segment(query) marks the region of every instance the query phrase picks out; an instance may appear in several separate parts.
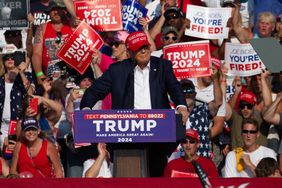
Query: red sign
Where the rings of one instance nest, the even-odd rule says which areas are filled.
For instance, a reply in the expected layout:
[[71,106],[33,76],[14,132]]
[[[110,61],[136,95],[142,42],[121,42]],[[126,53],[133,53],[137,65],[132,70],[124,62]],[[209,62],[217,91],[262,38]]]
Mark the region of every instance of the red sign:
[[113,31],[122,30],[122,22],[121,9],[121,5],[120,1],[114,0],[97,0],[93,1],[75,1],[74,3],[76,10],[76,16],[83,20],[92,27],[97,30],[102,31]]
[[171,177],[176,178],[198,178],[198,175],[196,173],[182,172],[174,170],[172,170]]
[[179,43],[166,46],[163,49],[164,58],[171,61],[173,65],[173,68],[175,76],[180,79],[195,77],[210,76],[211,74],[210,54],[209,45],[209,41],[197,41],[195,42],[191,42]]
[[[11,139],[15,141],[16,141],[16,132],[17,121],[11,120],[9,125],[8,138],[8,142],[13,136],[15,139]],[[6,157],[12,156],[13,152],[12,150],[11,150],[7,147],[5,147],[5,149],[4,153]]]
[[92,58],[93,51],[90,50],[92,46],[97,49],[100,49],[104,43],[104,42],[98,33],[86,23],[83,20],[81,23],[76,29],[72,35],[67,41],[61,48],[57,54],[57,56],[75,69],[81,74],[83,74],[91,62]]

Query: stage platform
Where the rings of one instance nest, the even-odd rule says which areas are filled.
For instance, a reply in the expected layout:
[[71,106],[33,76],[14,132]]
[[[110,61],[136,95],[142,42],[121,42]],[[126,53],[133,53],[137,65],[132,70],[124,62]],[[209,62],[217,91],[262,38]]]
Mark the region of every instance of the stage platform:
[[[4,179],[0,179],[0,188],[196,188],[201,186],[199,179],[189,178],[107,178],[75,178],[53,179],[34,179]],[[242,188],[277,188],[282,186],[282,178],[211,178],[210,181],[213,188],[233,188],[237,187]]]

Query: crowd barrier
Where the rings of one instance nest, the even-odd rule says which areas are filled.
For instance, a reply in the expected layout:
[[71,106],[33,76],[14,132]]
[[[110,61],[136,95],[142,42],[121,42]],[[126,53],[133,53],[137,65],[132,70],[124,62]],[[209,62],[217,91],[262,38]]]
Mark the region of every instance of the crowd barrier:
[[[30,178],[22,179],[0,179],[0,187],[3,188],[63,188],[127,188],[190,188],[194,188],[201,187],[200,179],[194,178],[73,178],[51,179],[47,178],[43,179]],[[282,178],[209,178],[213,188],[236,188],[234,187],[243,188],[264,188],[281,187],[282,183]]]

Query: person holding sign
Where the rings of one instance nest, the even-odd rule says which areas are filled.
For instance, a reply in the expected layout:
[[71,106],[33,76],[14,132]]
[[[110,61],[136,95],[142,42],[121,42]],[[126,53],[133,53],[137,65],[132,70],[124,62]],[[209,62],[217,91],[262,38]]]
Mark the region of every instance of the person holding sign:
[[[131,58],[123,61],[112,64],[106,72],[89,88],[86,91],[82,98],[80,108],[83,109],[91,109],[98,101],[103,99],[108,94],[111,92],[112,96],[112,109],[170,109],[168,94],[174,103],[178,112],[183,115],[183,123],[187,122],[188,114],[184,97],[179,84],[174,74],[173,73],[172,64],[168,61],[154,57],[151,57],[150,48],[150,44],[145,33],[141,31],[130,33],[126,40],[126,46],[129,51]],[[166,151],[157,147],[160,144],[151,144],[149,150],[149,170],[152,176],[162,176],[163,169],[167,162],[166,155]]]
[[41,83],[41,78],[47,77],[45,76],[49,71],[49,75],[52,75],[52,70],[56,69],[60,69],[57,64],[59,61],[56,55],[58,50],[65,41],[73,32],[70,26],[66,24],[67,19],[66,18],[66,11],[62,8],[57,5],[53,5],[47,12],[49,13],[51,21],[41,25],[37,27],[37,28],[34,40],[32,60],[33,67],[37,78],[38,83]]
[[162,14],[161,16],[157,22],[152,28],[150,31],[150,36],[151,34],[152,39],[157,40],[162,36],[162,32],[164,27],[168,26],[172,26],[176,28],[177,28],[178,34],[178,38],[179,40],[182,38],[185,31],[185,29],[190,27],[190,21],[184,17],[182,12],[176,7],[168,7],[166,10],[164,5],[163,4],[162,10]]

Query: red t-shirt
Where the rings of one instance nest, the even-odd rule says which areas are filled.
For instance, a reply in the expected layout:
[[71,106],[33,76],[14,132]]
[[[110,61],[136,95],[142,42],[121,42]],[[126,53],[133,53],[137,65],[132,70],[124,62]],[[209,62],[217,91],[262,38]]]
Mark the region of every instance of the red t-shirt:
[[[168,163],[164,171],[164,177],[171,177],[172,170],[188,173],[196,173],[195,169],[192,163],[190,162],[184,161],[186,160],[182,157],[173,160]],[[195,161],[200,164],[204,171],[208,176],[209,177],[219,177],[217,171],[216,167],[212,160],[208,159],[209,158],[201,157],[201,156]]]
[[55,31],[55,30],[50,22],[48,22],[46,26],[46,27],[43,38],[43,45],[42,64],[42,69],[45,75],[48,67],[48,63],[52,61],[58,61],[58,59],[56,55],[59,48],[66,40],[69,36],[70,37],[73,32],[70,26],[64,25],[63,26],[61,29],[60,41],[57,41],[61,43],[60,44],[56,44],[56,39],[58,35],[57,31]]
[[[52,164],[47,155],[47,141],[45,140],[43,140],[40,150],[36,156],[31,159],[28,153],[28,150],[25,144],[23,143],[21,144],[20,153],[19,151],[18,165],[17,163],[19,173],[24,172],[29,172],[34,175],[33,176],[33,177],[38,178],[46,177],[53,177],[54,173],[53,172]],[[38,167],[39,171],[37,169]],[[43,175],[40,174],[42,173]],[[33,164],[32,162],[33,160]]]

